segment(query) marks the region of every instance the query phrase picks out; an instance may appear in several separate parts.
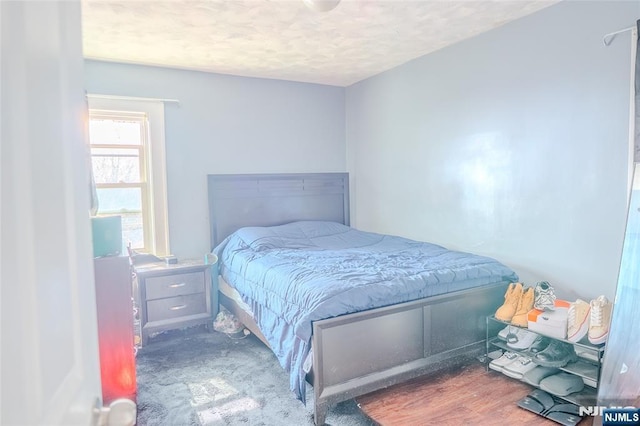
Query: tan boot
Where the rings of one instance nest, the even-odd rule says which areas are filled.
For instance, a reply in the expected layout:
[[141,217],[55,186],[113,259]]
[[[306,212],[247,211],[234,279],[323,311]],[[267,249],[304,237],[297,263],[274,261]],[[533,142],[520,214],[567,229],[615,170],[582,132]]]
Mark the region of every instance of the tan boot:
[[523,288],[521,283],[510,283],[505,294],[505,300],[504,304],[497,309],[495,314],[495,318],[502,321],[510,321],[516,312],[518,307],[521,296],[522,296]]
[[528,327],[528,320],[527,316],[529,311],[533,309],[535,298],[535,292],[534,288],[530,287],[523,292],[517,309],[514,315],[511,320],[511,324],[522,327]]

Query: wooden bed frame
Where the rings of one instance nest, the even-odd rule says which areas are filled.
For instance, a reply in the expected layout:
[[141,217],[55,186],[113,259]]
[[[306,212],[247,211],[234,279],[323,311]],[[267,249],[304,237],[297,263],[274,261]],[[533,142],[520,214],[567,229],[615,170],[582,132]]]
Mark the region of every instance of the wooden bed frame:
[[[329,406],[430,372],[448,360],[462,355],[473,356],[482,353],[485,347],[485,318],[502,304],[508,282],[500,282],[490,285],[436,296],[313,322],[313,367],[307,378],[314,391],[314,421],[316,425],[324,424]],[[349,195],[348,173],[311,174],[223,175],[208,175],[211,241],[213,248],[228,235],[244,226],[263,226],[278,225],[297,220],[329,220],[349,225]],[[269,345],[254,320],[231,299],[220,292],[219,302],[237,316],[242,323],[265,343]]]

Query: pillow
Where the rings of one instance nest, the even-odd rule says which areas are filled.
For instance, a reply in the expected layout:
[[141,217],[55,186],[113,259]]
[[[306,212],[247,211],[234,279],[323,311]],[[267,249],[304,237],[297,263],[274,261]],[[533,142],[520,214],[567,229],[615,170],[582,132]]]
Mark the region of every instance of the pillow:
[[236,231],[236,235],[241,239],[253,250],[257,252],[272,249],[317,249],[318,245],[312,240],[316,238],[346,232],[351,228],[334,222],[310,221],[300,221],[278,226],[268,227],[246,227]]

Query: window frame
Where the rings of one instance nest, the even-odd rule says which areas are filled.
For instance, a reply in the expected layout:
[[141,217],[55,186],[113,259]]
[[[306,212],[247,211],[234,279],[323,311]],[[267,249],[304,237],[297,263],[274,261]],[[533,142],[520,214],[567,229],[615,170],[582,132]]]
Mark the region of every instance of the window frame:
[[[161,256],[170,254],[169,242],[167,196],[166,163],[164,123],[164,104],[160,101],[155,101],[128,99],[112,99],[101,96],[97,98],[87,94],[90,119],[94,117],[105,118],[111,117],[120,118],[145,116],[147,120],[143,120],[143,144],[140,168],[141,177],[146,176],[146,182],[119,184],[97,184],[97,187],[141,187],[141,194],[143,206],[143,221],[145,240],[145,251]],[[113,145],[91,144],[91,147],[130,148],[134,145]]]

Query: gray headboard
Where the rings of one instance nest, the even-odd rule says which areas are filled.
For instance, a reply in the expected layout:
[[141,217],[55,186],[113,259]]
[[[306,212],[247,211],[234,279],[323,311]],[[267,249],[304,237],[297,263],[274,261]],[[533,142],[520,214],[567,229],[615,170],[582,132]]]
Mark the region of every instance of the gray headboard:
[[208,192],[210,235],[212,248],[237,229],[247,226],[273,226],[300,220],[327,220],[349,225],[349,190],[348,173],[297,173],[293,174],[243,174],[239,175],[221,174],[208,175]]

